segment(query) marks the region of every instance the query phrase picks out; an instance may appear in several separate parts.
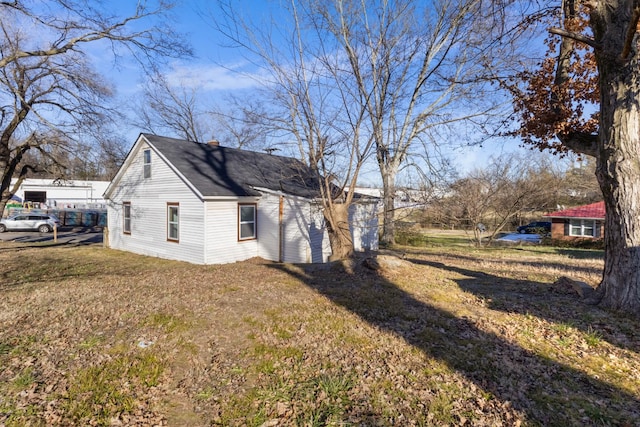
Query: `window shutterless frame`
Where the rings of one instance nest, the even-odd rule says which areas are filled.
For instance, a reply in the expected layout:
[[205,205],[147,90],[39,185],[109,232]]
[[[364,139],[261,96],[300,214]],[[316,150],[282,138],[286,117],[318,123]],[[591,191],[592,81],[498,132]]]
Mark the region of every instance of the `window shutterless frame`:
[[131,234],[131,203],[129,202],[123,202],[123,233],[126,234]]
[[167,240],[173,242],[179,242],[179,203],[167,203]]
[[570,221],[570,236],[581,237],[596,237],[596,232],[597,222],[594,220],[572,219]]
[[257,235],[257,204],[238,204],[238,240],[240,241],[256,239]]
[[151,150],[146,148],[143,152],[143,174],[144,178],[150,178],[151,176]]

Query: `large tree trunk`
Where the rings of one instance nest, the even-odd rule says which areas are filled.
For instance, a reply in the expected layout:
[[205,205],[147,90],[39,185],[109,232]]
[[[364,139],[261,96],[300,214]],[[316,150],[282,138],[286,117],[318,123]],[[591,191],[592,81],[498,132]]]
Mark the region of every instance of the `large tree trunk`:
[[348,211],[349,205],[344,203],[333,203],[323,209],[324,215],[326,222],[328,235],[332,251],[330,258],[331,261],[336,260],[346,259],[353,256],[354,250],[353,242],[349,226],[348,215]]
[[395,244],[395,194],[396,190],[395,183],[396,174],[394,170],[387,165],[380,167],[383,183],[383,229],[381,239],[381,243],[384,245],[391,245]]
[[[597,289],[601,305],[613,309],[640,314],[640,105],[640,71],[635,44],[627,61],[620,61],[613,52],[621,52],[621,45],[624,40],[625,23],[629,23],[631,9],[626,10],[621,3],[615,8],[600,2],[600,19],[597,23],[607,23],[606,28],[595,26],[596,37],[602,35],[604,49],[596,54],[598,65],[601,100],[600,105],[600,125],[598,139],[598,162],[596,174],[603,194],[606,208],[605,233],[605,265],[602,281]],[[609,13],[616,14],[615,20]]]
[[10,139],[6,136],[0,136],[0,206],[3,210],[0,210],[0,217],[2,217],[4,213],[4,209],[9,200],[12,195],[10,192],[10,188],[11,180],[15,171],[15,168],[11,168],[12,164],[11,160],[11,152],[9,146]]

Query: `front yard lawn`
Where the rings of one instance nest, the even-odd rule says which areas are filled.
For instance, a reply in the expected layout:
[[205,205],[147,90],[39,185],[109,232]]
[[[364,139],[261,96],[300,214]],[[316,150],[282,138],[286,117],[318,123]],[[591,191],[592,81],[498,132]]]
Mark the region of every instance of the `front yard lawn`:
[[599,253],[557,251],[534,248],[475,248],[440,244],[420,249],[406,248],[399,266],[376,272],[358,264],[284,265],[257,260],[218,266],[196,266],[94,247],[32,247],[0,243],[0,425],[190,425],[272,426],[361,425],[577,425],[640,425],[640,336],[638,319],[602,310],[552,286],[557,277],[568,276],[596,285],[603,265]]

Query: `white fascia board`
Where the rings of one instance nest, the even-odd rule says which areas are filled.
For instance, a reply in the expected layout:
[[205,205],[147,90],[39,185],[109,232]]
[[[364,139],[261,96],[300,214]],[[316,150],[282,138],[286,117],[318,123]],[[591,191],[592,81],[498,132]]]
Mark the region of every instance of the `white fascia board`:
[[260,199],[260,196],[206,196],[208,197],[203,197],[202,200],[207,201],[226,201],[235,200],[246,199],[255,198],[256,201]]
[[305,197],[299,196],[294,195],[280,191],[265,188],[261,187],[251,187],[258,191],[265,193],[271,194],[273,195],[284,196],[291,199],[305,201],[310,203],[314,201],[314,199],[310,199]]

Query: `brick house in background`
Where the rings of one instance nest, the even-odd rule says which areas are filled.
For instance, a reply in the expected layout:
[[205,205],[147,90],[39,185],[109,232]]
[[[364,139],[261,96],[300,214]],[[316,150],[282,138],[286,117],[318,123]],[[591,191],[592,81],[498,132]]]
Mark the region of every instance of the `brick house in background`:
[[605,206],[603,201],[595,203],[576,207],[546,214],[545,216],[550,218],[552,222],[551,235],[552,239],[595,239],[602,238],[604,233]]

